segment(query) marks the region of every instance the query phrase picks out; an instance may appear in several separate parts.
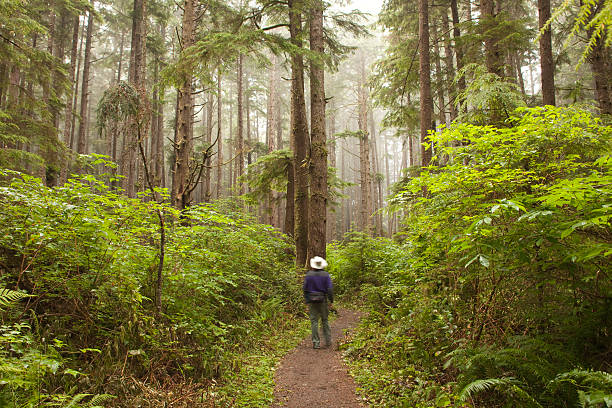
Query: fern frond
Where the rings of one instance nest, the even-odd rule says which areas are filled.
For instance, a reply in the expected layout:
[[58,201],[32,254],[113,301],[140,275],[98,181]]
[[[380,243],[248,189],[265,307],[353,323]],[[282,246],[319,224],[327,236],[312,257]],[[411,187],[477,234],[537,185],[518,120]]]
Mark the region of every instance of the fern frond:
[[478,394],[498,387],[502,387],[507,388],[517,383],[516,379],[509,377],[502,378],[498,378],[482,379],[474,381],[469,384],[462,389],[459,395],[459,401],[466,402],[468,398],[470,398]]
[[612,374],[601,371],[595,371],[579,369],[575,369],[568,372],[562,373],[558,375],[545,386],[553,395],[562,384],[569,384],[573,389],[577,398],[576,402],[577,406],[582,408],[600,406],[602,402],[606,402],[607,406],[612,406],[608,401],[612,401]]
[[75,408],[80,407],[79,403],[85,398],[93,394],[82,393],[74,396],[65,408]]
[[527,404],[521,406],[527,407],[540,408],[544,407],[537,401],[527,392],[517,385],[513,383],[508,390],[512,396],[514,401],[521,400]]
[[22,292],[15,291],[5,288],[0,288],[0,309],[6,307],[7,307],[21,299],[33,296]]
[[116,398],[116,396],[109,394],[98,394],[93,397],[90,401],[88,405],[88,408],[103,408],[102,404],[115,398]]
[[574,369],[574,370],[557,375],[555,379],[551,381],[549,385],[552,385],[563,382],[570,382],[576,385],[584,387],[588,387],[612,391],[612,374],[601,371],[597,371]]

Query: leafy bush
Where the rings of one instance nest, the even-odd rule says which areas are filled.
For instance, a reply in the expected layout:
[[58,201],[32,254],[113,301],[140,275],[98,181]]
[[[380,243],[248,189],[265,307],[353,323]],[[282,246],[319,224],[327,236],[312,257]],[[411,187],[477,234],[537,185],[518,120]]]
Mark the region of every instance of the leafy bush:
[[[223,213],[213,205],[194,207],[179,220],[179,214],[169,206],[150,200],[128,199],[93,176],[72,179],[63,187],[47,188],[37,179],[16,173],[7,172],[2,175],[8,182],[0,190],[0,287],[17,288],[31,295],[20,306],[4,312],[6,328],[18,323],[21,328],[11,344],[23,344],[23,353],[8,352],[2,356],[14,362],[39,349],[44,357],[52,356],[66,372],[87,374],[84,378],[41,372],[38,386],[43,403],[55,404],[53,395],[82,393],[74,407],[91,399],[87,394],[110,392],[121,397],[113,403],[119,407],[133,392],[123,377],[128,373],[135,378],[222,378],[226,372],[240,368],[231,364],[234,355],[267,330],[272,321],[297,310],[300,297],[287,239],[268,226],[262,225],[235,207]],[[156,318],[154,302],[160,234],[155,211],[159,207],[166,219],[166,255],[163,267],[162,314]],[[15,398],[26,406],[32,395],[32,388],[20,387]],[[62,344],[62,348],[45,348],[43,339],[51,339]],[[29,381],[29,374],[15,372],[20,381]],[[0,396],[5,397],[12,391],[0,387]]]
[[[517,406],[543,405],[557,407],[602,400],[606,387],[581,390],[578,382],[565,381],[556,396],[548,392],[549,384],[574,369],[608,371],[611,322],[612,280],[609,274],[612,251],[612,129],[581,108],[518,108],[511,117],[509,128],[456,124],[438,134],[431,134],[439,156],[448,159],[444,165],[430,166],[397,187],[394,202],[406,215],[401,235],[405,264],[391,272],[379,273],[385,279],[365,282],[355,279],[359,272],[340,273],[338,285],[350,290],[368,282],[365,293],[396,294],[382,303],[371,305],[371,321],[348,348],[358,361],[377,359],[377,370],[388,370],[402,387],[396,387],[395,399],[383,397],[381,406],[435,404],[434,394],[427,395],[409,379],[419,378],[418,385],[430,381],[431,388],[451,386],[446,405],[503,406],[506,400]],[[349,247],[343,252],[351,260],[342,260],[350,272],[359,262],[360,253]],[[372,381],[369,391],[386,387]],[[453,357],[456,364],[445,364],[445,356]],[[408,368],[419,373],[400,374]],[[465,358],[462,364],[457,363],[462,352]],[[377,276],[376,269],[366,275]]]

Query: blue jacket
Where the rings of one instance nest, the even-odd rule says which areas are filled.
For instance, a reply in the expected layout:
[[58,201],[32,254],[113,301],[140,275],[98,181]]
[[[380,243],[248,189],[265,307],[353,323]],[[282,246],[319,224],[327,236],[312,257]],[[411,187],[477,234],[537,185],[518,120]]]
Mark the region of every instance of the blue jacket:
[[303,285],[304,296],[306,303],[309,303],[309,293],[318,292],[325,293],[330,303],[333,303],[333,287],[331,279],[328,273],[324,270],[309,270],[306,274]]

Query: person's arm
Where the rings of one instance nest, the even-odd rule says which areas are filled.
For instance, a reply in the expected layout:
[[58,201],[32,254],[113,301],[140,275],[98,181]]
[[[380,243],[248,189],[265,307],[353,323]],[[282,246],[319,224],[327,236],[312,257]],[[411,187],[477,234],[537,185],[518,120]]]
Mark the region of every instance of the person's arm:
[[330,304],[333,303],[333,285],[331,280],[332,279],[328,277],[327,290],[327,296]]
[[304,279],[303,286],[303,293],[305,302],[308,303],[309,299],[308,298],[308,291],[306,289],[306,279]]

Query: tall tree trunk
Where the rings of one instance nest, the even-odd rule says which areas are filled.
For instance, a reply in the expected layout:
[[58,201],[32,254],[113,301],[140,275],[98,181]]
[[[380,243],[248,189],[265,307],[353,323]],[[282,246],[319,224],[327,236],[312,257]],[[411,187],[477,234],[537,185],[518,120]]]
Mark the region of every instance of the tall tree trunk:
[[[235,142],[233,124],[233,105],[230,101],[229,108],[229,126],[228,149],[229,154],[228,179],[228,191],[230,195],[234,195],[234,177],[235,157],[233,157],[235,152]],[[232,101],[233,97],[232,91],[230,88],[228,100]]]
[[[146,27],[146,0],[135,0],[133,6],[130,61],[128,80],[138,91],[141,95],[141,100],[146,100],[146,96],[144,78],[145,67]],[[128,136],[126,145],[124,145],[124,152],[126,159],[126,166],[123,170],[126,177],[123,180],[124,189],[129,197],[135,197],[135,190],[137,178],[137,164],[138,158],[136,153],[137,145],[137,132],[132,129]],[[138,121],[146,122],[147,121],[143,118]]]
[[[541,77],[543,104],[546,105],[555,105],[554,61],[552,51],[552,41],[551,28],[550,26],[540,35],[539,42]],[[550,0],[538,0],[538,12],[539,28],[542,29],[551,17],[551,11]]]
[[222,174],[223,152],[222,125],[222,82],[221,69],[220,66],[217,70],[217,167],[216,184],[217,188],[216,193],[216,198],[219,199],[223,194],[223,181]]
[[449,27],[448,10],[442,10],[442,25],[444,36],[444,42],[446,77],[445,83],[449,98],[450,116],[450,122],[454,121],[457,117],[457,108],[455,101],[457,95],[455,87],[453,86],[453,82],[455,75],[455,71],[451,43],[451,36]]
[[[441,64],[441,59],[439,43],[439,38],[436,38],[434,49],[435,55],[436,77],[437,94],[438,102],[438,110],[440,125],[447,125],[445,108],[444,91],[444,75],[442,71]],[[436,37],[439,33],[436,29]]]
[[[461,43],[461,36],[459,26],[460,23],[457,2],[457,0],[450,0],[451,11],[453,26],[453,36],[455,48],[456,63],[457,71],[459,71],[463,68],[464,64],[464,56],[463,47]],[[457,93],[462,93],[466,88],[466,81],[464,75],[457,81]]]
[[93,10],[89,10],[88,21],[85,43],[85,50],[83,66],[81,97],[80,114],[79,128],[77,142],[77,153],[82,154],[86,154],[86,133],[88,118],[88,100],[89,76],[91,56],[91,46],[93,34],[94,16]]
[[116,79],[117,83],[121,82],[122,70],[123,56],[125,44],[125,33],[126,32],[122,31],[120,40],[119,59],[117,68]]
[[[72,148],[71,143],[72,126],[74,121],[73,118],[73,99],[78,86],[77,81],[75,78],[76,72],[77,57],[79,38],[80,15],[76,15],[73,20],[73,28],[71,48],[70,59],[70,64],[68,74],[68,78],[70,86],[70,90],[67,95],[66,100],[64,127],[64,142],[68,148]],[[67,180],[68,162],[68,157],[64,157],[60,177],[60,183],[62,184]]]
[[[389,194],[390,182],[390,173],[388,145],[389,143],[386,133],[383,139],[384,151],[385,173],[385,190],[387,195]],[[388,229],[388,237],[392,237],[393,229],[392,221],[392,217],[388,216],[387,231]]]
[[612,101],[611,97],[612,89],[612,68],[610,58],[610,47],[605,47],[601,36],[597,41],[588,59],[591,65],[595,82],[596,96],[600,110],[602,114],[612,115]]
[[[341,146],[340,153],[341,166],[340,171],[341,178],[344,180],[347,180],[346,159],[346,139],[340,139]],[[347,230],[344,228],[346,219],[347,218],[345,209],[349,206],[346,198],[342,198],[340,209],[341,215],[340,228],[341,236]],[[342,191],[345,193],[345,190]]]
[[[304,65],[302,55],[298,52],[294,52],[291,57],[291,68],[292,72],[291,87],[291,137],[293,141],[293,151],[295,179],[295,232],[294,237],[296,245],[296,265],[301,268],[305,266],[307,261],[308,239],[309,195],[308,186],[309,172],[307,160],[307,153],[309,149],[309,135],[307,122],[304,89]],[[303,46],[301,38],[302,32],[301,8],[304,4],[299,0],[289,0],[290,35],[292,44],[300,50]]]
[[[212,92],[207,93],[206,120],[206,141],[208,147],[212,144],[213,114],[213,107],[214,101]],[[206,167],[204,177],[205,175],[204,184],[204,202],[211,202],[211,157],[209,156],[206,160]]]
[[236,148],[237,152],[236,157],[236,170],[237,190],[239,195],[244,195],[244,184],[241,179],[244,172],[244,106],[243,99],[244,101],[243,72],[243,54],[239,54],[238,58],[237,75],[237,139]]
[[432,124],[433,102],[431,92],[430,67],[429,44],[428,0],[419,0],[419,60],[420,70],[419,74],[420,90],[420,131],[421,153],[421,166],[428,166],[432,158],[431,147],[425,147],[423,143],[429,143],[428,131],[432,128]]
[[360,133],[359,143],[360,175],[360,197],[361,203],[360,210],[362,231],[369,235],[372,233],[372,222],[371,217],[372,211],[372,207],[370,179],[370,163],[369,140],[367,120],[367,99],[368,97],[366,88],[365,67],[365,63],[362,55],[360,65],[360,79],[358,93],[358,126]]
[[[606,47],[604,43],[607,30],[611,30],[609,26],[597,39],[593,48],[588,57],[588,62],[590,63],[594,78],[596,95],[600,110],[602,114],[612,115],[612,63],[610,53],[611,47]],[[601,9],[604,5],[604,0],[599,0],[593,7],[591,18],[596,14],[602,12]],[[589,38],[593,37],[595,27],[591,27],[587,32]]]
[[[277,91],[276,74],[277,69],[276,62],[276,56],[273,54],[271,68],[269,72],[269,77],[267,103],[266,112],[266,139],[265,141],[268,153],[271,153],[275,148],[276,126],[277,121],[276,112],[277,108],[276,103],[276,95]],[[267,207],[265,211],[267,217],[267,222],[271,225],[275,225],[275,214],[276,206],[274,203],[274,196],[273,192],[268,192],[266,200]]]
[[[327,178],[327,141],[325,129],[325,106],[324,67],[322,62],[313,60],[310,65],[311,139],[310,173],[311,177],[310,206],[309,244],[308,257],[317,256],[326,257],[326,233],[328,189]],[[323,4],[321,0],[316,0],[313,4],[310,14],[310,48],[312,52],[323,55],[324,51],[323,24]]]
[[[329,166],[333,168],[337,168],[336,155],[336,141],[333,136],[336,132],[335,113],[333,101],[330,107],[330,115],[328,115],[329,121],[329,132],[327,136],[327,143],[329,150],[328,156],[329,160]],[[331,241],[335,239],[336,231],[336,211],[328,206],[327,215],[328,213],[327,242]],[[338,173],[336,170],[336,174],[338,177]],[[328,194],[329,192],[329,186],[328,188]]]
[[503,54],[500,49],[498,42],[497,25],[495,7],[495,0],[481,0],[480,8],[481,14],[480,28],[484,38],[485,56],[485,60],[488,72],[495,74],[502,78],[504,77]]
[[251,132],[251,122],[250,118],[251,114],[250,98],[249,77],[249,73],[248,68],[245,73],[244,90],[245,100],[244,102],[245,106],[246,138],[246,160],[247,166],[251,165],[252,163],[253,144]]
[[522,57],[518,52],[514,52],[513,56],[514,66],[516,71],[519,87],[521,91],[523,98],[526,98],[525,84],[522,72]]
[[414,165],[412,158],[412,137],[408,134],[407,137],[402,140],[402,147],[401,151],[402,155],[400,167],[400,171],[409,167],[410,166]]
[[153,64],[153,90],[151,112],[151,139],[150,170],[153,185],[157,187],[162,186],[164,160],[163,156],[164,132],[164,123],[163,118],[160,119],[163,113],[163,95],[164,91],[159,81],[159,70],[161,63],[161,56],[157,55]]
[[287,180],[288,178],[287,186],[285,208],[285,217],[283,225],[283,232],[290,236],[294,236],[295,232],[295,168],[293,160],[290,160],[287,166]]
[[[190,163],[193,147],[193,111],[194,107],[193,100],[193,73],[189,66],[180,71],[180,86],[178,90],[178,107],[176,139],[174,141],[174,147],[175,159],[173,170],[172,194],[171,196],[173,205],[179,209],[184,209],[190,204],[190,187],[189,183],[190,169]],[[184,5],[184,10],[182,22],[182,40],[183,52],[195,43],[195,0],[185,0]],[[184,59],[184,54],[180,56]]]
[[373,180],[373,192],[376,196],[376,219],[376,232],[377,236],[383,236],[383,222],[381,209],[383,205],[382,192],[382,181],[379,176],[380,172],[377,137],[376,132],[376,125],[374,121],[374,111],[372,107],[369,111],[369,117],[370,135],[372,150],[372,167],[374,176]]
[[[155,152],[155,173],[158,185],[162,188],[166,186],[165,158],[164,147],[164,110],[165,88],[162,84],[158,84],[158,100],[159,98],[158,109],[156,114],[158,137],[156,141]],[[162,43],[165,43],[166,29],[165,23],[160,24],[160,35],[162,39]],[[163,61],[164,53],[159,58],[159,64],[163,66]]]
[[[86,36],[85,25],[83,21],[81,32],[77,59],[76,76],[74,84],[73,110],[76,110],[76,108],[79,96],[79,87],[80,77],[83,59],[83,51],[84,39]],[[70,149],[75,150],[76,148],[77,141],[75,138],[76,134],[78,139],[78,133],[76,130],[76,123],[77,115],[73,114],[72,117],[70,135],[70,141],[69,145]],[[79,118],[80,123],[81,118]]]

